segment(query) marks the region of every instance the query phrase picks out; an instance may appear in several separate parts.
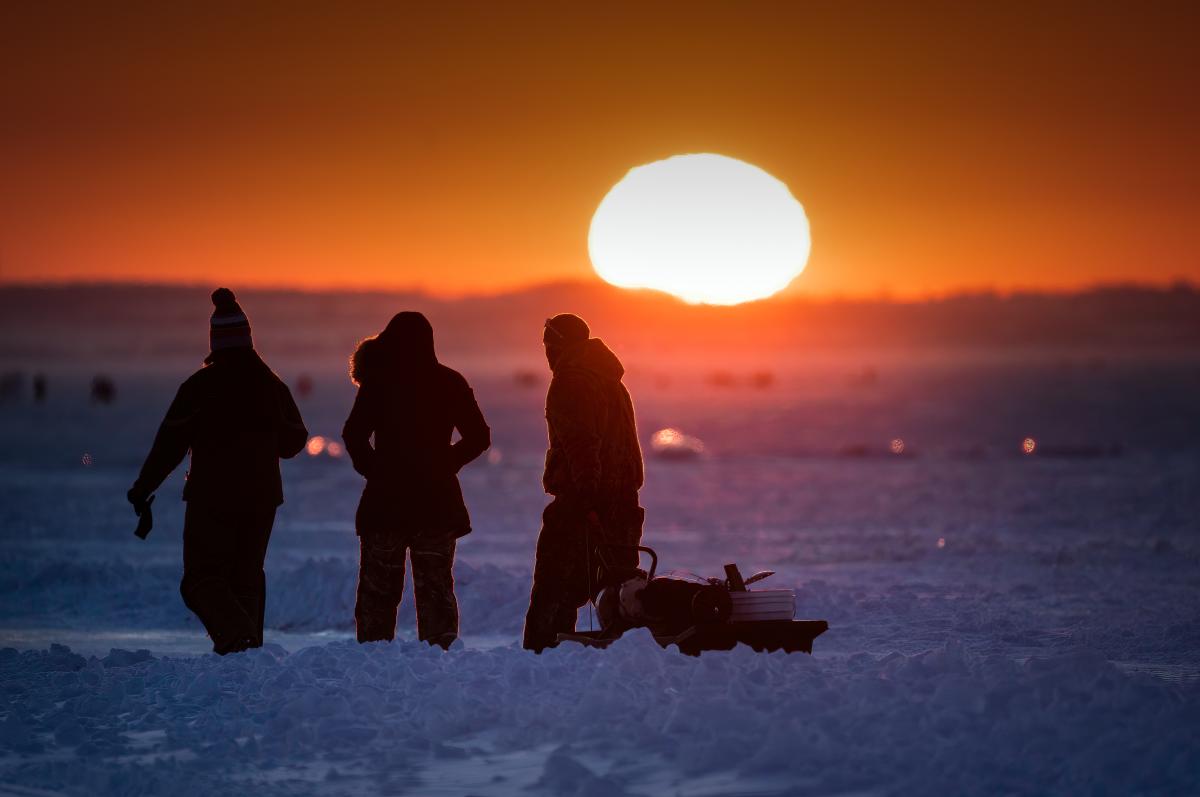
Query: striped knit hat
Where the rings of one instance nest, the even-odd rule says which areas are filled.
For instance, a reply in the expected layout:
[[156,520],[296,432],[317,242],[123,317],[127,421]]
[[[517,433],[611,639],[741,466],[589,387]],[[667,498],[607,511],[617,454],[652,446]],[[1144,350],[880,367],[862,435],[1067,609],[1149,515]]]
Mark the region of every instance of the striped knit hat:
[[242,310],[232,291],[226,288],[218,288],[211,296],[214,308],[210,323],[210,344],[213,351],[240,347],[253,348],[250,325],[247,317]]

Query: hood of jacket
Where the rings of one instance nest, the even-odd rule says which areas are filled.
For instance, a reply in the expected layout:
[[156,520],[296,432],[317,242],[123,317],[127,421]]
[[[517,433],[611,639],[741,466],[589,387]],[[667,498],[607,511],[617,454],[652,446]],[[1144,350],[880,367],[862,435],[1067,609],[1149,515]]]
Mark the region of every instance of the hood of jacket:
[[598,337],[568,345],[561,353],[554,369],[555,373],[567,369],[578,369],[587,371],[606,379],[620,381],[624,373],[624,368],[617,356]]
[[411,375],[432,370],[438,363],[435,352],[432,328],[428,321],[420,312],[403,312],[396,315],[382,332],[360,342],[350,359],[350,377],[354,383],[361,386],[366,381],[376,381],[390,376]]

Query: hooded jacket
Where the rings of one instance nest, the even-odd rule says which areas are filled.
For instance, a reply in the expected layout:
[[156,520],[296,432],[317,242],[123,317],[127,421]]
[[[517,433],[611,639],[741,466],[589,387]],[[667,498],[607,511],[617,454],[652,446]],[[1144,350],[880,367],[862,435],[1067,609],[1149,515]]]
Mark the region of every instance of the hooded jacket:
[[[472,529],[456,473],[490,447],[490,432],[467,381],[457,372],[437,362],[431,328],[420,313],[400,313],[379,336],[362,340],[351,358],[351,378],[360,386],[352,410],[343,428],[343,440],[355,469],[367,479],[359,507],[356,526],[359,534],[442,532],[463,536]],[[457,443],[450,442],[455,428],[461,436]]]
[[182,384],[164,419],[133,489],[147,495],[154,491],[191,450],[191,460],[183,495],[185,501],[243,507],[282,504],[283,498],[278,459],[294,457],[304,446],[309,435],[289,390],[252,348],[235,348],[212,352],[201,369]]
[[618,358],[599,338],[567,344],[555,363],[546,402],[546,414],[549,444],[543,478],[544,490],[551,495],[580,499],[586,503],[604,502],[605,498],[636,493],[643,484],[643,464],[632,401],[622,381],[624,369]]

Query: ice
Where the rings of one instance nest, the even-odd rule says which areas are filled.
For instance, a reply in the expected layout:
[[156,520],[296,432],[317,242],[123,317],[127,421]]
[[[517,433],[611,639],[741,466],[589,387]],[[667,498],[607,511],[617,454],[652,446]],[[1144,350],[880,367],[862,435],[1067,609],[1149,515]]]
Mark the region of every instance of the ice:
[[[967,793],[1021,788],[1029,772],[1064,773],[1055,783],[1089,793],[1130,793],[1146,782],[1181,791],[1196,773],[1195,699],[1188,691],[1150,676],[1123,674],[1095,652],[1081,647],[1050,658],[1003,666],[951,644],[920,654],[817,659],[801,656],[742,654],[685,659],[636,635],[605,650],[557,649],[537,658],[511,647],[443,652],[413,643],[358,645],[337,642],[288,655],[157,657],[118,667],[86,667],[69,673],[44,670],[46,652],[27,651],[5,658],[1,668],[9,714],[0,728],[0,746],[25,758],[20,770],[30,785],[82,791],[102,769],[131,792],[152,788],[164,760],[188,777],[227,769],[229,777],[271,774],[296,787],[289,769],[314,757],[337,763],[336,781],[362,789],[401,764],[445,774],[449,762],[519,750],[550,752],[532,786],[554,794],[651,793],[596,764],[657,759],[678,788],[720,771],[734,770],[750,781],[761,775],[782,776],[806,794],[875,787]],[[88,692],[106,696],[100,707],[81,694],[59,700],[89,672],[98,675]],[[84,745],[86,756],[66,771],[50,766],[55,757]],[[157,727],[169,730],[129,755],[133,734]],[[1166,727],[1181,733],[1168,750],[1152,743]],[[514,675],[532,671],[546,675],[533,684]],[[19,709],[10,686],[25,684]]]
[[[518,648],[543,497],[538,480],[545,441],[540,393],[514,386],[509,364],[495,374],[468,372],[504,455],[461,474],[475,529],[459,543],[456,577],[464,639],[446,653],[415,641],[411,593],[405,596],[395,643],[352,642],[357,548],[352,519],[361,481],[342,457],[307,457],[284,465],[286,491],[268,556],[267,646],[220,659],[180,599],[180,475],[160,489],[150,540],[136,541],[124,493],[174,387],[159,368],[152,377],[120,369],[118,402],[104,408],[71,402],[72,383],[85,392],[90,374],[52,373],[51,404],[0,409],[0,791],[80,795],[465,794],[1191,794],[1200,776],[1200,526],[1200,384],[1194,362],[1131,361],[1094,374],[1015,359],[969,365],[896,362],[868,388],[846,382],[862,361],[806,370],[776,362],[769,392],[708,388],[702,374],[679,374],[665,388],[633,357],[628,377],[644,430],[683,428],[705,440],[706,457],[647,464],[646,541],[659,551],[661,567],[720,576],[723,563],[778,571],[766,585],[796,592],[797,616],[830,621],[812,656],[733,650],[690,659],[635,630],[605,651],[566,646],[535,656]],[[302,406],[312,432],[334,440],[351,396],[339,362],[323,370],[306,362],[318,389]],[[1023,456],[1018,447],[1032,433],[1042,448],[1121,445],[1101,458]],[[861,442],[878,456],[839,456],[845,446]],[[888,441],[903,436],[905,456],[887,454]]]
[[576,760],[563,748],[558,748],[547,758],[542,776],[533,787],[551,794],[572,797],[622,797],[625,793],[619,784],[610,779],[598,776],[585,766]]
[[134,665],[152,658],[150,651],[146,649],[140,649],[136,651],[132,651],[117,649],[112,649],[109,655],[100,661],[106,667],[125,667]]

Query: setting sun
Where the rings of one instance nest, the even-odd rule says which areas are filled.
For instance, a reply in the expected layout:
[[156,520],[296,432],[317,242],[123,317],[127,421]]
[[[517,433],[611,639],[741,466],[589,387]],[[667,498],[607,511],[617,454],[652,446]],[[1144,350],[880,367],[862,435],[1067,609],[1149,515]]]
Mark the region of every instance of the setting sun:
[[594,214],[589,235],[589,251],[595,271],[606,281],[619,287],[656,289],[670,293],[690,302],[729,305],[769,297],[788,285],[804,269],[810,250],[809,224],[803,208],[784,183],[754,165],[716,154],[688,154],[634,168],[608,192]]

